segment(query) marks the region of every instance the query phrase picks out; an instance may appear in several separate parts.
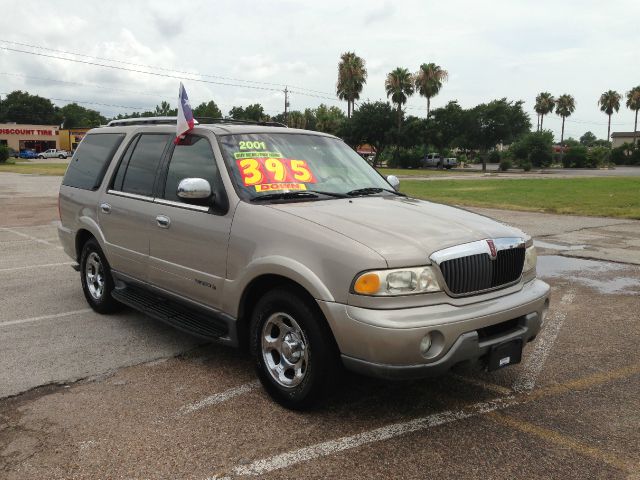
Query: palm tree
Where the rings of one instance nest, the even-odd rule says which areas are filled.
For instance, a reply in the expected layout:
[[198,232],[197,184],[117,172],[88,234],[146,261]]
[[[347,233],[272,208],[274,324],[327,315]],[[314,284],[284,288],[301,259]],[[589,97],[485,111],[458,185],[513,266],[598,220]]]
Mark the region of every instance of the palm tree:
[[557,115],[561,116],[562,120],[561,139],[561,148],[563,146],[565,119],[572,114],[575,110],[575,101],[574,97],[568,94],[563,94],[557,99],[556,104],[555,110]]
[[339,99],[347,101],[348,113],[350,119],[354,107],[354,103],[359,97],[367,78],[367,73],[364,60],[353,52],[346,52],[341,55],[341,60],[338,66],[338,79],[336,87],[336,92]]
[[398,67],[388,74],[385,82],[385,86],[387,97],[391,97],[392,102],[397,105],[398,117],[398,129],[400,129],[402,116],[402,105],[406,103],[408,96],[411,96],[414,92],[414,82],[413,77],[406,68]]
[[627,99],[626,106],[630,109],[635,111],[634,134],[634,145],[637,145],[637,134],[638,116],[638,112],[640,109],[640,85],[631,89],[627,94]]
[[429,117],[430,111],[430,99],[437,95],[442,87],[443,82],[448,79],[448,72],[434,63],[423,63],[414,77],[415,81],[415,89],[420,95],[427,98],[427,118]]
[[543,125],[543,121],[545,114],[552,113],[555,105],[555,100],[553,96],[548,92],[541,92],[536,98],[535,110],[538,115],[540,120],[538,130],[542,131]]
[[619,112],[621,96],[617,91],[610,90],[603,93],[599,98],[598,103],[600,110],[608,115],[608,129],[607,142],[610,138],[610,133],[611,117],[614,112]]

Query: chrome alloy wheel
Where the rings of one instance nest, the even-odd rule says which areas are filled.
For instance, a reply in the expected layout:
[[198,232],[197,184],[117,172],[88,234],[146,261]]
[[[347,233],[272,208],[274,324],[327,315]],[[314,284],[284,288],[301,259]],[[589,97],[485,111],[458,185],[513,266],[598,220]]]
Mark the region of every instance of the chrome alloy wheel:
[[308,342],[301,328],[291,316],[282,312],[278,312],[271,315],[266,321],[262,329],[262,356],[268,371],[273,379],[281,386],[289,388],[295,387],[302,382],[307,371],[308,361]]
[[96,252],[91,252],[86,260],[85,267],[85,276],[87,288],[91,296],[96,300],[100,300],[104,294],[105,284],[104,269],[99,256]]

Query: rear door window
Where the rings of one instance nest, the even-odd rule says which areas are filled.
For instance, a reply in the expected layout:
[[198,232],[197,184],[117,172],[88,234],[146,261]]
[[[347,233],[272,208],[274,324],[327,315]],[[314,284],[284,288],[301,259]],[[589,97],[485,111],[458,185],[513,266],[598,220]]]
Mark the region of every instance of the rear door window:
[[[171,135],[147,134],[142,134],[138,140],[128,162],[123,162],[120,166],[119,170],[125,168],[122,183],[122,191],[129,193],[147,196],[153,196],[154,184],[159,165]],[[120,175],[120,171],[117,172],[116,178]]]
[[94,133],[86,136],[80,144],[67,170],[62,183],[67,186],[89,190],[96,190],[100,185],[111,159],[120,145],[125,135],[120,133]]

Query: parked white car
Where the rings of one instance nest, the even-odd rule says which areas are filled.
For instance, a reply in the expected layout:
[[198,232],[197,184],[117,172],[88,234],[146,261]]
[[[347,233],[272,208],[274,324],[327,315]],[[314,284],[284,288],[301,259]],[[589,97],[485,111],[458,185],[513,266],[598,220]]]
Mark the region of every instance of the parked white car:
[[52,149],[48,149],[48,150],[41,152],[37,154],[37,158],[43,159],[46,158],[56,158],[65,159],[69,157],[70,155],[67,151],[63,150]]

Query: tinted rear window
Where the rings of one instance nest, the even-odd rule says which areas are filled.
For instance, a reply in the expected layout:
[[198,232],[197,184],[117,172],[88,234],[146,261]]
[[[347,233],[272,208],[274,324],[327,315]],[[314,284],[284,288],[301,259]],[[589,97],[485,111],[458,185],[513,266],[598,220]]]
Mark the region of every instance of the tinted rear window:
[[67,170],[62,184],[69,186],[89,190],[96,190],[100,185],[110,161],[125,136],[124,134],[119,134],[112,133],[108,134],[91,134],[86,136],[80,144]]
[[135,194],[150,196],[153,194],[153,187],[159,164],[169,139],[170,135],[147,134],[143,134],[138,141],[127,165],[122,187],[122,191]]

